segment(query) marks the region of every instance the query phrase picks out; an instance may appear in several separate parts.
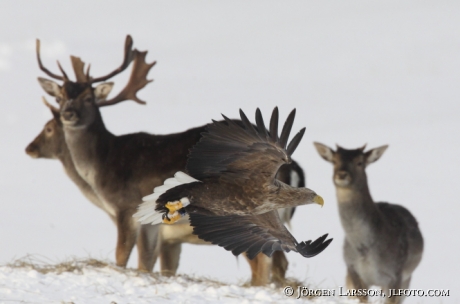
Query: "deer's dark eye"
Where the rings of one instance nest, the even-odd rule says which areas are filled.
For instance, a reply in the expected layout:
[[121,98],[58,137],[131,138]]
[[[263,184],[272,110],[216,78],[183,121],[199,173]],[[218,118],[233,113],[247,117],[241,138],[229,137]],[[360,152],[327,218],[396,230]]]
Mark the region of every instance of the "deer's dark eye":
[[362,166],[363,162],[361,161],[360,160],[357,164],[357,166]]
[[63,100],[62,99],[61,97],[56,97],[56,99],[55,99],[57,103],[59,103]]
[[92,97],[90,96],[88,96],[84,98],[84,102],[89,103],[91,103],[92,99]]
[[47,126],[46,131],[47,133],[51,133],[53,131],[52,128],[48,127]]

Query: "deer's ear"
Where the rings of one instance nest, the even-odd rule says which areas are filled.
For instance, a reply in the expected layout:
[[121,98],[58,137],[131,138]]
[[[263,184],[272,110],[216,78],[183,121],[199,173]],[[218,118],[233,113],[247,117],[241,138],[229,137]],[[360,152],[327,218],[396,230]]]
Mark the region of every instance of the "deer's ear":
[[100,84],[94,89],[94,93],[97,101],[105,100],[107,96],[108,96],[112,89],[114,84],[113,82],[107,82],[105,83]]
[[322,158],[329,162],[332,162],[333,160],[334,151],[330,148],[325,145],[322,144],[317,142],[314,142],[314,145],[317,151]]
[[62,97],[61,91],[61,87],[56,83],[55,82],[44,78],[38,77],[38,79],[39,83],[44,90],[50,95],[54,97]]
[[366,165],[368,165],[376,161],[381,157],[388,147],[388,145],[386,145],[367,151],[365,154]]

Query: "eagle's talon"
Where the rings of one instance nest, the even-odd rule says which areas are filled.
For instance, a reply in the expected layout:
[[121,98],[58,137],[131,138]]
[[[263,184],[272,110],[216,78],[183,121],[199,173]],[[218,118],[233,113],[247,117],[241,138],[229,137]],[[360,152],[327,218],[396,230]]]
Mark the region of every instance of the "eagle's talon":
[[165,207],[170,211],[168,212],[173,213],[178,210],[179,210],[184,207],[181,201],[176,201],[174,202],[167,202],[165,205]]
[[163,223],[166,224],[173,224],[179,220],[183,216],[178,212],[173,212],[175,213],[170,213],[167,215],[165,214],[163,219]]

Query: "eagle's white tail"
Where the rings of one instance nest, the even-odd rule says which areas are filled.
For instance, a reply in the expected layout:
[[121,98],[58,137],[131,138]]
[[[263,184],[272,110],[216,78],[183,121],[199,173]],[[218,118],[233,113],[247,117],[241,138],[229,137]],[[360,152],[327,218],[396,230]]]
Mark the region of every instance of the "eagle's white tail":
[[157,199],[164,193],[168,190],[173,188],[179,185],[184,184],[190,183],[198,181],[190,176],[180,171],[175,173],[174,177],[166,179],[163,185],[155,188],[153,193],[147,196],[143,197],[143,203],[139,205],[138,210],[133,216],[142,224],[146,224],[150,223],[153,225],[157,224],[162,223],[162,214],[156,211],[155,212],[156,203]]

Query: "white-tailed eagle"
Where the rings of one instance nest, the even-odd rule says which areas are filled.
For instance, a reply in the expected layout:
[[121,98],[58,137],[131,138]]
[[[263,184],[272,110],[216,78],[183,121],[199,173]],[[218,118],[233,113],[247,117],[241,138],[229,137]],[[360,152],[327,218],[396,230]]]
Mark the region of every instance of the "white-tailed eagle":
[[279,181],[274,177],[282,165],[291,162],[291,156],[303,137],[305,128],[296,134],[288,145],[288,140],[295,116],[295,109],[290,113],[284,125],[280,136],[278,136],[278,109],[274,108],[270,122],[269,130],[266,129],[260,110],[256,110],[256,126],[252,125],[244,113],[240,109],[241,123],[237,123],[223,115],[225,121],[213,121],[198,143],[190,151],[186,169],[188,174],[177,172],[175,177],[167,179],[162,186],[155,188],[153,194],[145,197],[135,216],[143,224],[157,224],[161,223],[172,224],[188,213],[193,232],[200,238],[223,247],[236,255],[246,252],[250,260],[261,252],[270,257],[275,250],[296,251],[305,257],[312,257],[323,251],[333,239],[326,240],[327,233],[316,240],[298,243],[282,223],[276,210],[282,208],[292,207],[314,203],[323,205],[323,199],[313,191],[307,188],[295,188]]

